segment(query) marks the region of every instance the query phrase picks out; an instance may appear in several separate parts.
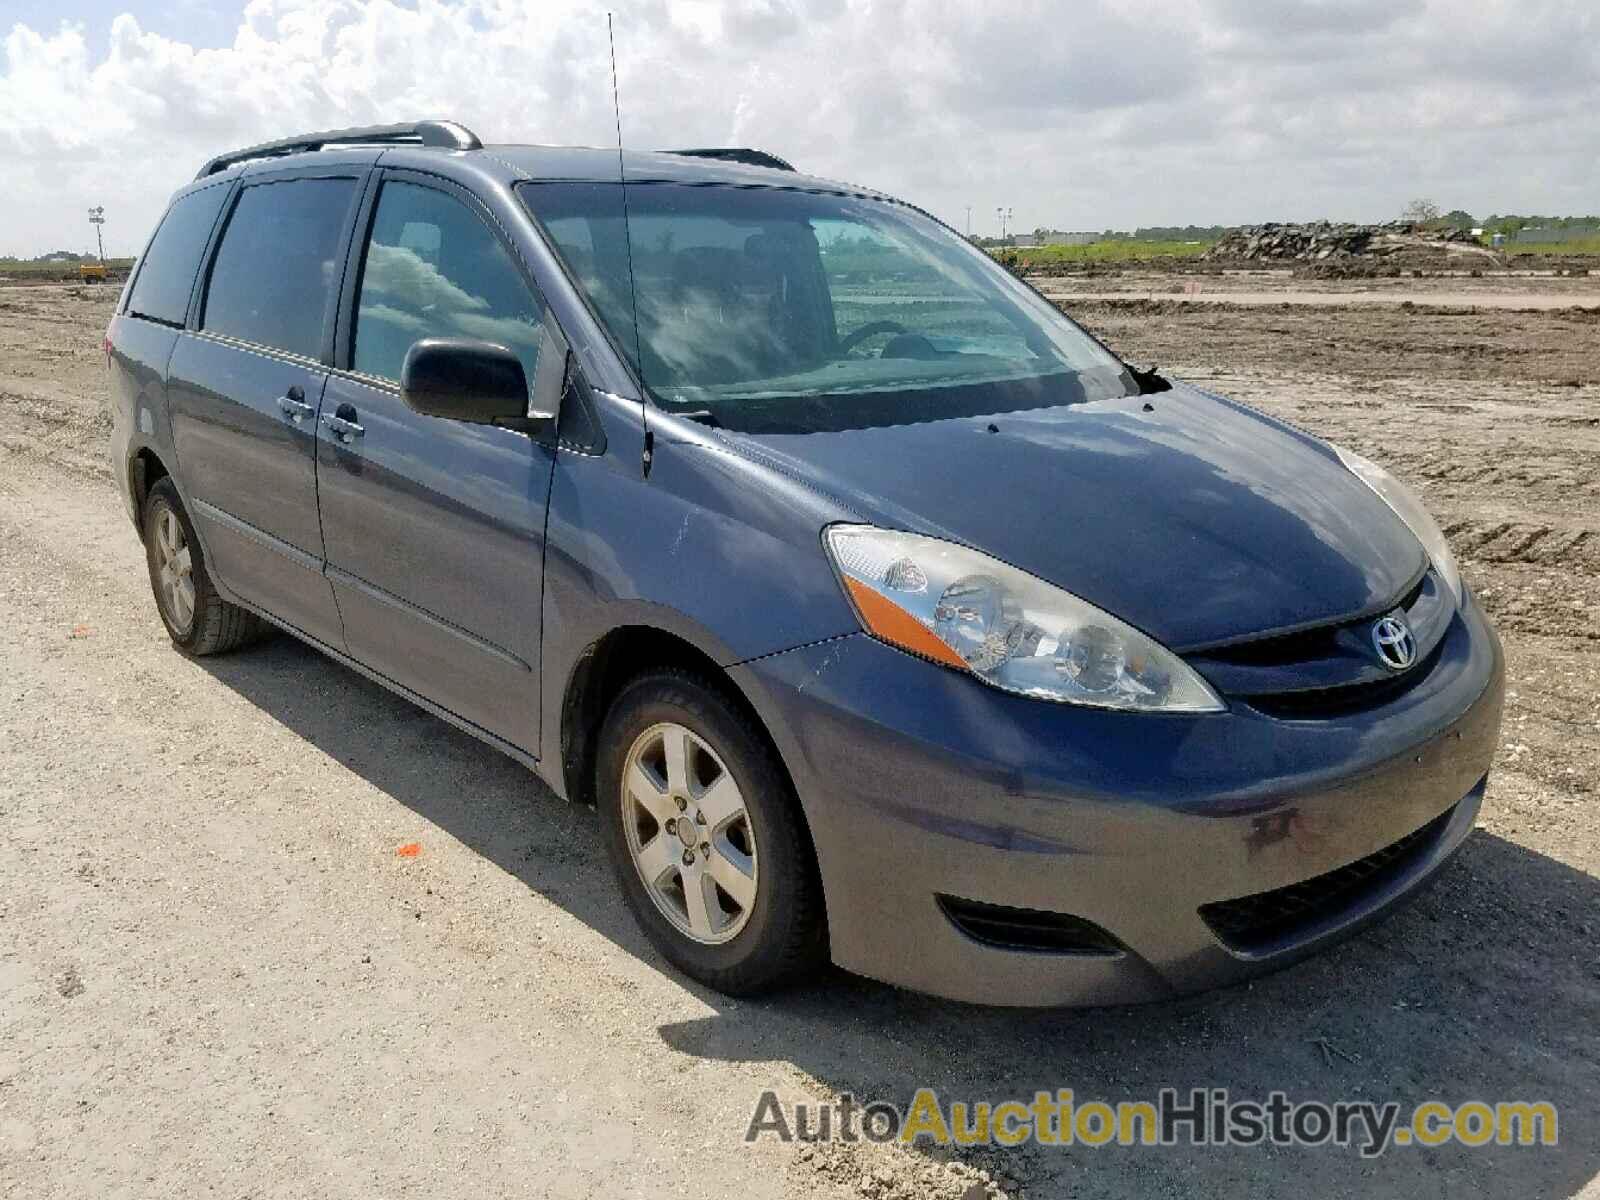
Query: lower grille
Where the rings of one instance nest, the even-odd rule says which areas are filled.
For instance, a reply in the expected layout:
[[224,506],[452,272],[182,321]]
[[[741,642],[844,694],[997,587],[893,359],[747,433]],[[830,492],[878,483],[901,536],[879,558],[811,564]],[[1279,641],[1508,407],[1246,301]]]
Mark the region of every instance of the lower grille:
[[1454,806],[1428,824],[1368,856],[1311,879],[1269,891],[1201,906],[1199,914],[1226,945],[1241,951],[1266,950],[1353,906],[1357,901],[1396,879],[1438,841],[1454,812]]
[[1121,953],[1123,947],[1108,932],[1092,922],[1069,914],[1008,907],[938,894],[937,903],[948,919],[966,935],[984,944],[1010,950],[1085,955],[1113,955]]

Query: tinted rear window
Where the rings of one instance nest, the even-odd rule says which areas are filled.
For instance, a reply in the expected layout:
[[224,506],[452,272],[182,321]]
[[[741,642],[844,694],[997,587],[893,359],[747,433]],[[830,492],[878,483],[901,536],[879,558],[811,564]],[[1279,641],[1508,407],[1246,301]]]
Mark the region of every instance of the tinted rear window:
[[200,327],[310,358],[320,357],[324,330],[337,303],[343,230],[358,193],[356,179],[294,179],[251,186],[243,191],[229,219],[213,265]]
[[128,309],[129,313],[176,325],[183,325],[194,280],[206,244],[221,206],[229,191],[226,186],[216,186],[188,194],[174,203],[161,223],[140,267],[131,294]]

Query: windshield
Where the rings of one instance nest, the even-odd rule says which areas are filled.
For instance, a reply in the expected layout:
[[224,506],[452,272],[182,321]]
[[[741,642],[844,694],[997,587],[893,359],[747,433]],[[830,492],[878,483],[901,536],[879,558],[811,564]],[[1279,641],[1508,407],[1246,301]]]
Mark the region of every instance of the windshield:
[[781,432],[852,428],[1033,408],[1129,394],[1136,389],[1121,363],[1040,297],[938,223],[901,205],[864,198],[764,187],[646,183],[628,185],[625,240],[621,190],[616,184],[525,184],[521,192],[570,272],[657,404],[740,430]]

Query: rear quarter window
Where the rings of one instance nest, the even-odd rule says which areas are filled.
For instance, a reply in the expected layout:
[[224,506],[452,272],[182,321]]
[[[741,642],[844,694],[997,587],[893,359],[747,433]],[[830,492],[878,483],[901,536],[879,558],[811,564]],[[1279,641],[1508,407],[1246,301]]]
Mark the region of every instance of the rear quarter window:
[[324,336],[336,306],[343,259],[343,236],[358,194],[357,180],[348,178],[303,178],[246,186],[231,213],[212,266],[200,328],[309,358],[320,358]]
[[174,202],[161,222],[140,266],[131,291],[127,310],[130,314],[177,326],[184,324],[193,285],[206,244],[229,189],[223,184],[187,194]]

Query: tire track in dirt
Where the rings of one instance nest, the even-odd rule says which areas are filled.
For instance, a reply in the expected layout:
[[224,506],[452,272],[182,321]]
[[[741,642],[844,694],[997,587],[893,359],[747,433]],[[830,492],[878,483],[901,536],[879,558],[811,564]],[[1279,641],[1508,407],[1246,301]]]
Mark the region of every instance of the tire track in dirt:
[[1463,518],[1443,525],[1444,531],[1462,557],[1490,563],[1530,563],[1546,566],[1563,566],[1588,574],[1600,574],[1600,531],[1586,527],[1569,528],[1509,521],[1483,522]]

